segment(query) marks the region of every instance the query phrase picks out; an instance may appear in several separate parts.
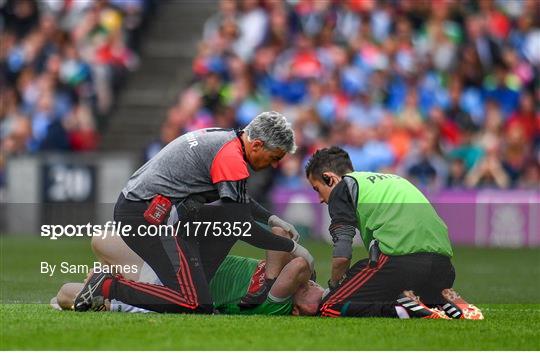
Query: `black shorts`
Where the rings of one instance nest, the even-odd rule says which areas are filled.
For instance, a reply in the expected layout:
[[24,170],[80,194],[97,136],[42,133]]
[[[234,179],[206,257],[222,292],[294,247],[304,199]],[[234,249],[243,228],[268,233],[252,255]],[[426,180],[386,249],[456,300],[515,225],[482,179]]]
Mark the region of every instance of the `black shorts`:
[[359,261],[352,266],[348,271],[345,279],[340,286],[329,293],[322,302],[319,311],[321,316],[359,316],[368,317],[373,316],[396,317],[394,306],[398,297],[404,290],[413,290],[427,306],[433,306],[444,303],[441,293],[443,289],[452,288],[455,278],[454,268],[449,258],[440,254],[428,253],[418,253],[408,255],[394,256],[380,255],[376,266],[369,268],[367,259]]
[[[173,234],[157,236],[143,236],[137,232],[139,226],[149,226],[143,215],[149,204],[145,201],[134,201],[128,200],[120,193],[114,212],[114,221],[132,226],[132,235],[121,237],[127,245],[152,268],[163,285],[151,285],[127,280],[120,277],[114,277],[109,292],[109,299],[115,299],[139,307],[158,312],[178,312],[213,313],[213,303],[208,284],[215,272],[234,244],[234,238],[205,238]],[[216,217],[209,208],[203,208],[199,214],[206,221],[212,221],[212,217]],[[183,227],[174,227],[181,231]]]

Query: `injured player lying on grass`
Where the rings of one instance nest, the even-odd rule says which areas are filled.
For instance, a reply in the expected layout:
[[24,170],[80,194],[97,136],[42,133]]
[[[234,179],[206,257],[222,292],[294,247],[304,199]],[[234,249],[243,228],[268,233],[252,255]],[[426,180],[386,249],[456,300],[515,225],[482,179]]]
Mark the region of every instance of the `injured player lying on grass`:
[[[210,288],[218,313],[223,314],[297,315],[308,316],[320,315],[320,304],[325,293],[323,288],[310,279],[311,274],[309,266],[303,258],[294,258],[288,253],[272,251],[266,251],[266,261],[236,256],[227,256],[210,282]],[[95,237],[92,241],[92,250],[101,263],[108,266],[134,266],[140,269],[123,275],[128,279],[144,283],[157,284],[161,283],[152,269],[127,247],[119,236],[111,236],[104,238]],[[391,317],[443,319],[447,318],[442,312],[427,307],[410,291],[404,291],[393,303],[373,303],[374,306],[381,307],[381,316]],[[57,295],[50,301],[53,308],[61,310],[72,310],[74,300],[84,283],[67,283],[62,286]],[[114,300],[106,301],[101,311],[146,313],[150,311]],[[275,227],[271,231],[284,237],[287,233]],[[268,278],[275,278],[269,284]]]
[[[237,256],[227,256],[210,282],[210,289],[218,314],[229,314],[296,315],[316,315],[324,289],[315,282],[310,280],[311,272],[307,261],[302,258],[293,258],[289,253],[273,251],[266,251],[266,260],[261,260]],[[125,244],[119,236],[110,236],[103,238],[95,236],[92,240],[92,250],[101,263],[108,266],[124,265],[135,266],[140,270],[122,274],[126,279],[153,284],[161,284],[153,270]],[[72,310],[74,300],[76,296],[83,287],[83,283],[66,283],[61,288],[57,296],[51,300],[51,304],[54,308],[64,310]],[[107,311],[134,312],[145,313],[150,311],[114,300],[104,302],[106,303],[100,310]],[[288,234],[275,226],[271,231],[282,236]],[[275,278],[269,284],[268,278]]]

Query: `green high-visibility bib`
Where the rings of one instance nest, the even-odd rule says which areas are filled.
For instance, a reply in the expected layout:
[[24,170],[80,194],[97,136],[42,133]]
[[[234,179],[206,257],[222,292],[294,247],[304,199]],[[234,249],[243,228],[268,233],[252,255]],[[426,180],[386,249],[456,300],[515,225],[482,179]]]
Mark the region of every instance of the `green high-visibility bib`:
[[356,213],[358,225],[364,245],[368,248],[370,243],[374,239],[378,240],[380,249],[385,255],[402,255],[422,252],[437,253],[451,258],[453,254],[449,239],[447,226],[424,195],[415,186],[405,179],[396,175],[366,172],[353,172],[346,175],[355,179],[358,185],[358,198],[356,202]]

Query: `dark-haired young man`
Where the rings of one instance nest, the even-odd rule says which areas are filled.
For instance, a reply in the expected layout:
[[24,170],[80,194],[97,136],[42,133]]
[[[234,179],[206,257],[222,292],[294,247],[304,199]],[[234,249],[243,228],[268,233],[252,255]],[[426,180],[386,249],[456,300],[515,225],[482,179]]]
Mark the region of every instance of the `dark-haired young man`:
[[[319,195],[320,201],[328,204],[331,220],[330,231],[334,244],[331,278],[328,283],[330,290],[321,303],[320,312],[321,316],[370,316],[439,318],[439,312],[434,307],[441,309],[451,318],[482,319],[482,314],[477,308],[465,302],[452,288],[455,277],[454,268],[450,260],[453,254],[446,225],[423,194],[407,180],[396,175],[366,172],[354,172],[348,153],[338,147],[319,149],[306,164],[306,175],[313,188]],[[358,262],[349,269],[352,252],[352,241],[357,229],[369,254],[369,258]],[[422,302],[414,296],[420,295]]]

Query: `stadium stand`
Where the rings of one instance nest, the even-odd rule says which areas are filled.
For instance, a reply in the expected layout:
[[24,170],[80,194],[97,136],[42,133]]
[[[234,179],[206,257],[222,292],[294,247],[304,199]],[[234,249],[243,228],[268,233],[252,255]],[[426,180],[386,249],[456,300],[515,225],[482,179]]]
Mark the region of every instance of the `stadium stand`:
[[[143,154],[147,160],[165,144],[186,131],[211,126],[242,127],[259,112],[271,109],[283,112],[293,122],[300,150],[282,162],[276,176],[268,173],[256,180],[257,188],[267,190],[273,179],[279,186],[304,186],[303,167],[306,157],[319,147],[337,143],[348,150],[357,170],[388,171],[405,175],[424,188],[537,188],[540,184],[540,72],[540,9],[536,0],[379,0],[222,0],[218,2],[139,0],[0,0],[1,142],[0,185],[5,185],[3,167],[10,156],[56,151],[127,150],[138,153],[151,138]],[[148,21],[159,5],[158,23],[146,30]],[[206,16],[219,7],[200,31],[199,17]],[[141,45],[141,34],[146,31],[151,39]]]
[[0,85],[1,89],[0,132],[1,139],[0,170],[3,170],[7,158],[13,155],[46,151],[90,151],[96,149],[115,103],[119,91],[129,72],[137,67],[141,34],[157,5],[157,0],[42,0],[9,0],[0,2]]
[[540,24],[540,6],[533,0],[431,1],[425,0],[352,0],[348,1],[310,0],[286,1],[222,0],[216,13],[206,21],[192,68],[194,80],[179,96],[177,103],[170,107],[159,139],[148,146],[146,151],[147,159],[176,136],[187,131],[210,126],[233,127],[243,126],[258,113],[270,109],[281,111],[294,123],[300,151],[282,161],[277,180],[280,185],[294,186],[302,184],[304,159],[318,147],[333,144],[344,146],[351,156],[356,170],[398,172],[425,188],[540,188],[540,114],[539,110]]
[[114,115],[102,140],[101,149],[106,152],[113,152],[122,151],[135,152],[139,156],[145,145],[159,134],[161,124],[167,113],[168,108],[175,102],[179,92],[192,77],[191,62],[194,57],[205,19],[217,9],[217,2],[209,1],[184,1],[170,0],[161,2],[155,16],[156,20],[151,23],[144,35],[144,39],[140,52],[140,64],[136,72],[129,76],[129,80],[120,94]]

